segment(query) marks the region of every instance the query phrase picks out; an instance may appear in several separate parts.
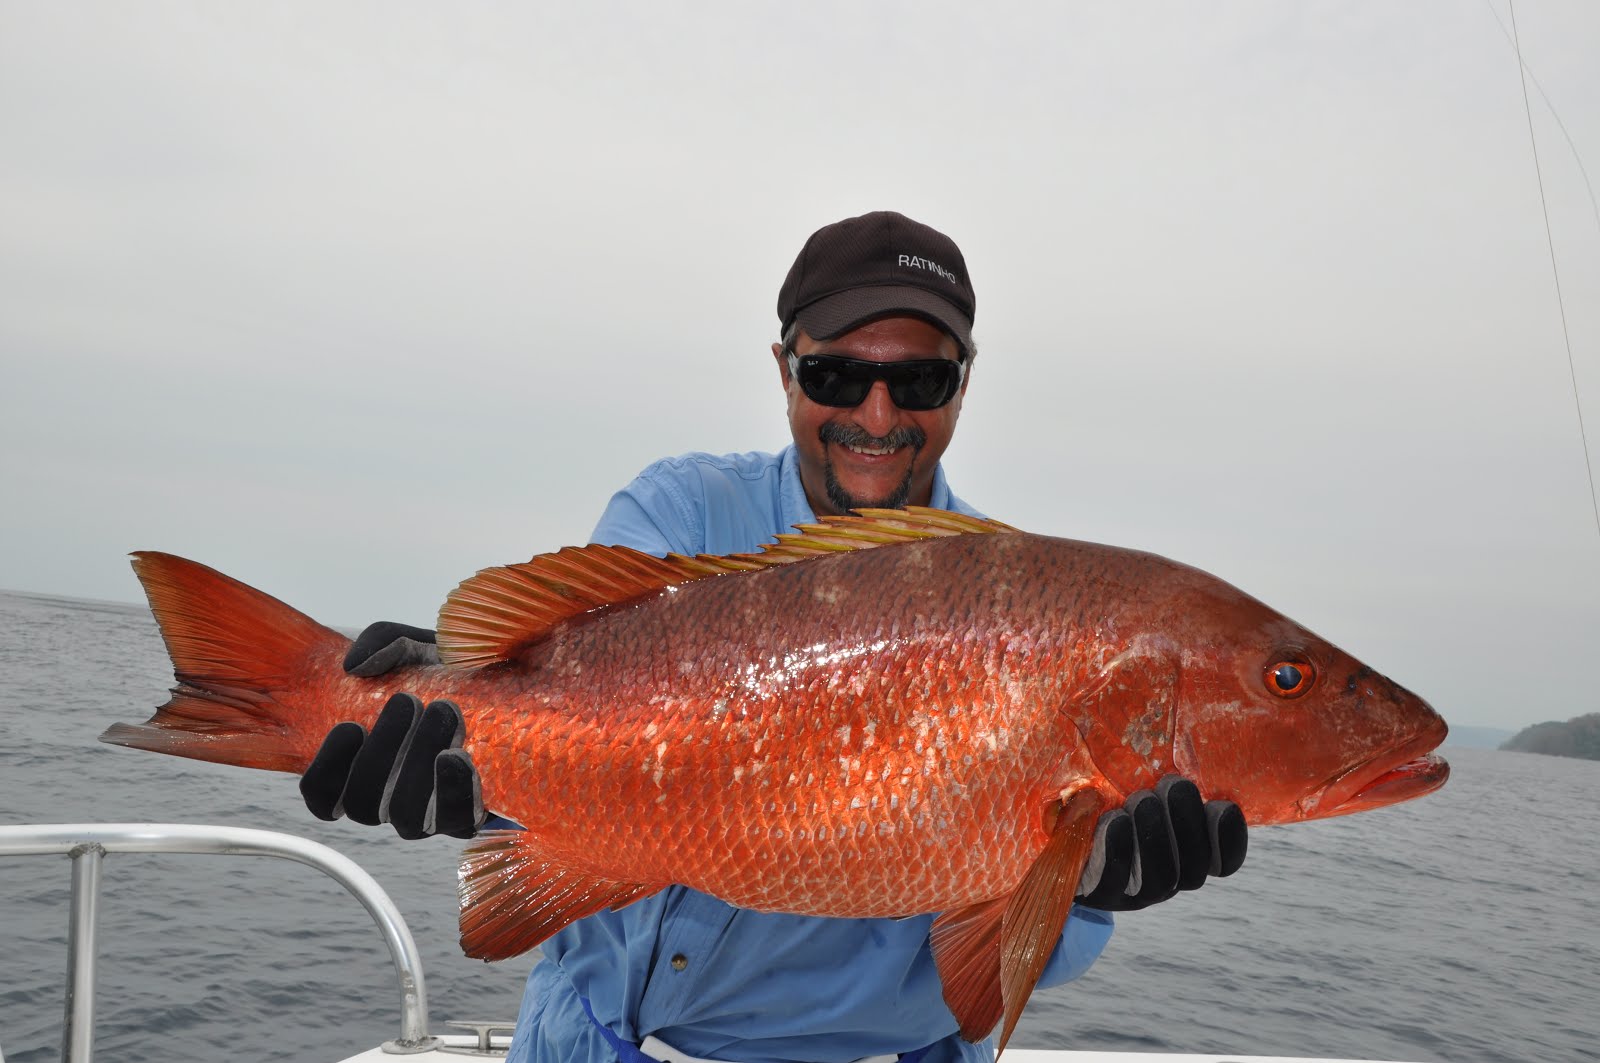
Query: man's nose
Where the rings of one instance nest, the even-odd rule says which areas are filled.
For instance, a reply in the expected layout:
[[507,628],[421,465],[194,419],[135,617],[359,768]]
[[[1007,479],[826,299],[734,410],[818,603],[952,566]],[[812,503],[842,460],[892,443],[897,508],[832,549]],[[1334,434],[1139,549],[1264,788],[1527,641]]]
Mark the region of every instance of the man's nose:
[[885,436],[894,426],[898,416],[898,409],[889,394],[886,382],[877,379],[873,384],[867,395],[855,409],[853,419],[858,425],[873,435],[880,437]]

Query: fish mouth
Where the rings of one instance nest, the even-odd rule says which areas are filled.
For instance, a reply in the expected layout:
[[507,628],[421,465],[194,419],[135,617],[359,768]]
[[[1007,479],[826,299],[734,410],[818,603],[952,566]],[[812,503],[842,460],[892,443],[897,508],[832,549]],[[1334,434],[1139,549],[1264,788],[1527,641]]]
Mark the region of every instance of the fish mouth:
[[1435,791],[1444,785],[1450,774],[1449,764],[1433,751],[1444,740],[1444,728],[1441,720],[1439,728],[1431,728],[1409,741],[1348,770],[1333,780],[1317,794],[1302,803],[1302,810],[1310,817],[1322,818],[1349,814],[1412,800]]
[[1324,815],[1342,815],[1385,806],[1421,797],[1442,787],[1449,777],[1450,771],[1448,763],[1436,754],[1429,753],[1386,770],[1333,808],[1325,810]]

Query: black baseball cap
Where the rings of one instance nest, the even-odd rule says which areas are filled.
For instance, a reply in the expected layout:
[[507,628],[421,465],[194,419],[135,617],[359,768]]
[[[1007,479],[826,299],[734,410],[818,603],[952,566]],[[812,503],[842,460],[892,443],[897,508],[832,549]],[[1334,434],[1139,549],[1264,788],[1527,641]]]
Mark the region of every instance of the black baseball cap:
[[814,339],[831,339],[881,317],[903,315],[926,319],[956,338],[964,356],[972,350],[971,333],[976,300],[961,251],[948,236],[894,211],[880,211],[849,218],[821,228],[808,239],[781,286],[777,304],[781,334],[796,322]]

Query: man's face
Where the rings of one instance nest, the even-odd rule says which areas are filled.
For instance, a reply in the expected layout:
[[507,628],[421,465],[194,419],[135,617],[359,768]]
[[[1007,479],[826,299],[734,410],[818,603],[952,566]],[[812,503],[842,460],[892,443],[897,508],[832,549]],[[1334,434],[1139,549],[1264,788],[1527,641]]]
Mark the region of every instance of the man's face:
[[[934,469],[948,445],[958,418],[967,382],[948,404],[933,410],[906,411],[893,404],[884,381],[876,381],[862,403],[849,409],[815,404],[791,377],[781,343],[772,347],[786,392],[791,430],[797,449],[802,480],[810,504],[818,516],[837,514],[864,507],[898,508],[907,505],[926,505],[930,500]],[[956,361],[960,350],[953,337],[920,318],[892,317],[874,321],[832,340],[818,341],[801,331],[794,343],[795,354],[826,354],[878,362],[939,358]]]

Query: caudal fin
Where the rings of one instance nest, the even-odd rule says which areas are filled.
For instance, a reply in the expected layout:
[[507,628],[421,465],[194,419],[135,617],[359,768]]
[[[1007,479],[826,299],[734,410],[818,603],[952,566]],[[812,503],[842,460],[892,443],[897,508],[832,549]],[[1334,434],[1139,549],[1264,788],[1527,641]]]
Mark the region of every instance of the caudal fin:
[[144,725],[114,724],[99,737],[108,743],[225,764],[298,773],[305,769],[327,729],[280,699],[303,697],[320,673],[335,673],[349,640],[275,598],[195,562],[160,552],[135,552],[132,565],[141,582],[171,658],[177,683],[171,698]]

